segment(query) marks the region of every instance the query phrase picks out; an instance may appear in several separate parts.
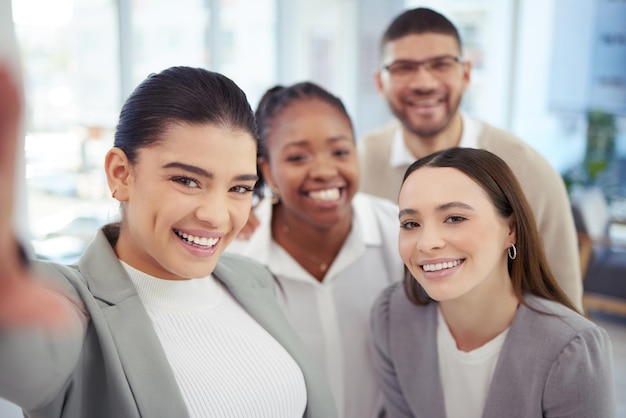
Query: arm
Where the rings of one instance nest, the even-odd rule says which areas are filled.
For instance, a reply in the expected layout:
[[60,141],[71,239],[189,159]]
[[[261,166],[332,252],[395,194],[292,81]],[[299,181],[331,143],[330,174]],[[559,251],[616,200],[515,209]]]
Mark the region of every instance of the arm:
[[582,312],[582,302],[583,290],[582,273],[580,267],[580,258],[577,243],[577,236],[570,201],[561,177],[551,169],[543,178],[544,184],[542,188],[544,196],[539,198],[544,203],[536,205],[530,202],[535,212],[536,220],[542,239],[548,261],[558,283],[563,290],[580,312]]
[[56,293],[35,284],[28,270],[21,250],[13,233],[13,206],[15,191],[15,176],[17,149],[22,103],[19,89],[13,79],[6,63],[0,63],[0,256],[0,265],[4,269],[0,276],[0,325],[33,324],[54,324],[70,318],[72,310],[65,300]]
[[385,402],[385,417],[390,418],[413,418],[413,416],[403,394],[398,381],[393,360],[390,355],[389,346],[389,302],[390,295],[397,286],[390,286],[379,297],[372,308],[371,319],[373,348],[373,359],[377,380],[383,391]]
[[86,317],[79,307],[58,290],[41,284],[29,269],[13,233],[13,211],[16,158],[22,103],[19,88],[11,76],[6,63],[0,62],[0,267],[0,389],[0,396],[28,408],[50,399],[55,390],[60,390],[61,385],[65,384],[82,345]]
[[616,413],[616,405],[614,384],[611,346],[608,334],[599,327],[587,328],[579,334],[566,346],[552,366],[548,375],[543,397],[543,404],[544,416],[552,418],[560,417],[575,418],[595,417],[600,418],[614,418]]

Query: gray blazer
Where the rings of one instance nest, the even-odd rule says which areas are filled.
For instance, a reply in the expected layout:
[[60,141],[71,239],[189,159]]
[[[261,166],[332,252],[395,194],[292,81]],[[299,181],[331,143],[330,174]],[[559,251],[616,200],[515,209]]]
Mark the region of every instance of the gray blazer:
[[[540,314],[520,304],[501,351],[488,393],[482,418],[533,418],[537,417],[606,418],[615,417],[615,401],[611,346],[607,332],[560,304],[533,296],[526,296],[528,304],[551,315]],[[417,306],[408,300],[400,283],[386,289],[375,304],[372,313],[373,340],[375,348],[375,363],[379,379],[384,391],[387,417],[445,418],[443,394],[439,375],[436,332],[437,326],[437,302],[432,302],[425,306]]]
[[[69,267],[37,262],[35,267],[44,275],[50,278],[80,307],[89,315],[85,328],[70,335],[58,334],[49,335],[33,330],[28,332],[0,330],[0,396],[20,405],[32,417],[104,418],[157,417],[187,417],[187,408],[146,310],[102,230],[81,257],[78,266]],[[334,402],[327,384],[303,345],[287,322],[275,300],[273,278],[265,268],[253,261],[239,256],[224,254],[213,272],[239,302],[292,356],[304,373],[308,400],[305,418],[336,417]]]

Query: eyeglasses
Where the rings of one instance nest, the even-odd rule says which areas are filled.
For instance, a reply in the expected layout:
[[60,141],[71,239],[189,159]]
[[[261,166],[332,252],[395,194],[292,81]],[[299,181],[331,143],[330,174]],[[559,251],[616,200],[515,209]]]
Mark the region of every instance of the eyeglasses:
[[445,55],[435,57],[425,60],[420,61],[402,60],[395,61],[388,65],[381,67],[389,73],[391,77],[397,80],[405,80],[414,75],[418,70],[421,65],[432,75],[439,78],[442,78],[452,73],[457,64],[465,62],[462,56],[458,56]]

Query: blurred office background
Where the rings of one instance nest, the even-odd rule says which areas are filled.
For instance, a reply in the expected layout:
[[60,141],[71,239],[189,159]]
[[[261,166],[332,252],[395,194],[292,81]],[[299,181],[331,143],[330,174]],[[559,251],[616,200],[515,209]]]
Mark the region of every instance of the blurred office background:
[[570,182],[588,183],[590,175],[584,164],[593,116],[608,127],[611,149],[601,148],[600,163],[604,176],[591,175],[603,184],[612,211],[624,217],[626,191],[617,162],[626,155],[626,4],[621,0],[247,0],[12,0],[16,33],[24,68],[27,103],[26,124],[26,168],[29,208],[28,219],[36,252],[42,256],[67,262],[75,260],[95,227],[117,216],[101,171],[104,152],[110,147],[119,109],[133,88],[149,74],[173,65],[199,66],[222,72],[236,81],[248,95],[253,108],[264,91],[277,83],[314,80],[338,94],[345,102],[355,122],[357,137],[389,120],[390,113],[375,89],[372,75],[379,62],[379,37],[392,17],[409,7],[429,6],[449,16],[461,30],[465,48],[464,55],[473,61],[472,83],[462,105],[466,111],[493,124],[511,130],[538,149]]
[[278,83],[286,84],[313,79],[341,97],[353,118],[358,137],[389,120],[390,114],[375,88],[372,75],[379,62],[379,39],[389,20],[406,8],[427,5],[447,15],[460,28],[465,47],[464,55],[473,62],[472,82],[462,105],[467,112],[504,129],[511,130],[542,153],[566,179],[569,186],[597,184],[604,191],[611,216],[626,219],[626,47],[626,0],[176,0],[12,0],[14,23],[23,66],[27,104],[25,157],[28,195],[28,221],[35,251],[39,257],[70,263],[75,261],[99,226],[116,218],[118,210],[107,189],[102,170],[103,157],[111,143],[120,106],[136,85],[149,74],[174,65],[199,66],[224,73],[245,89],[253,108],[265,90]]
[[[357,137],[389,120],[390,115],[373,82],[373,73],[379,62],[379,37],[391,18],[404,9],[420,5],[432,7],[449,16],[461,30],[465,48],[464,55],[473,61],[472,83],[463,103],[464,110],[493,124],[511,130],[538,149],[571,182],[587,182],[589,175],[584,168],[592,115],[598,115],[610,129],[612,149],[602,154],[601,169],[626,155],[626,9],[624,0],[315,0],[55,0],[12,0],[16,33],[24,67],[27,103],[26,126],[26,168],[29,208],[28,218],[36,252],[43,256],[68,262],[76,258],[94,227],[118,215],[101,173],[103,154],[110,147],[118,113],[128,94],[149,74],[173,65],[200,66],[227,74],[245,90],[253,107],[266,89],[278,83],[314,80],[341,96],[354,119]],[[606,170],[602,179],[613,211],[624,211],[625,185],[619,182],[619,169]]]

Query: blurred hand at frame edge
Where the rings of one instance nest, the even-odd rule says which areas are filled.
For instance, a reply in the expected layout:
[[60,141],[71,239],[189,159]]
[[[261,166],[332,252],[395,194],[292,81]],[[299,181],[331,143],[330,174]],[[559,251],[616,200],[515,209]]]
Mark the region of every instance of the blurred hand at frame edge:
[[0,327],[28,327],[35,326],[61,330],[75,327],[79,324],[76,306],[61,293],[43,284],[32,275],[23,259],[13,229],[14,191],[17,150],[23,104],[21,90],[11,73],[9,63],[0,61]]

